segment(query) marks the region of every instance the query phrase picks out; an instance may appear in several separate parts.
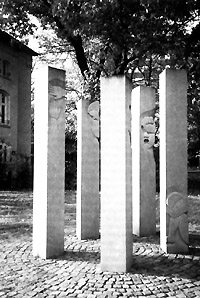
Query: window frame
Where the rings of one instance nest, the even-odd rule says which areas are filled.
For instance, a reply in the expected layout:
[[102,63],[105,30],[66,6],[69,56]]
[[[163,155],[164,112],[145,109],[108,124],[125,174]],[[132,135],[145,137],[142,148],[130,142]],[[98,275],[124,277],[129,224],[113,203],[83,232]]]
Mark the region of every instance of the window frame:
[[10,68],[10,62],[8,60],[0,58],[0,75],[5,78],[8,79],[12,78],[11,77]]
[[1,89],[0,90],[0,126],[10,126],[10,98],[9,94],[5,91]]

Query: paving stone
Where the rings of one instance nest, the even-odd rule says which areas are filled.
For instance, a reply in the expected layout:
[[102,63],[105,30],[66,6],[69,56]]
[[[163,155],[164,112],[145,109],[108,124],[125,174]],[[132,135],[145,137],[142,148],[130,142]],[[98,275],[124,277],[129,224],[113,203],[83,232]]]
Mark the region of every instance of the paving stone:
[[190,298],[200,297],[200,255],[175,255],[165,254],[159,247],[158,241],[153,238],[137,238],[134,244],[133,264],[132,271],[128,273],[116,273],[102,272],[100,266],[100,240],[82,241],[77,239],[75,235],[65,234],[65,246],[66,252],[61,258],[55,259],[44,260],[32,256],[32,245],[31,235],[27,236],[20,235],[20,238],[12,236],[7,239],[1,237],[3,234],[0,229],[0,297],[4,298],[8,297],[21,298],[28,297],[44,298],[48,297],[99,298],[124,297],[129,298],[134,297],[163,298],[167,297]]

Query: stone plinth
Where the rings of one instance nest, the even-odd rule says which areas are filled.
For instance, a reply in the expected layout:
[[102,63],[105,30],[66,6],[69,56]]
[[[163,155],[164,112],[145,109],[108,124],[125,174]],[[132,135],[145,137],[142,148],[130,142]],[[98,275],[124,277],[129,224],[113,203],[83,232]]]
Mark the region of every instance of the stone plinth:
[[153,146],[155,142],[155,125],[154,121],[155,113],[155,90],[149,87],[139,86],[132,91],[132,103],[131,107],[132,113],[132,169],[133,205],[133,234],[140,236],[148,236],[156,233],[156,207],[155,203],[156,187],[156,173],[154,156],[153,151]]
[[86,100],[81,100],[78,104],[78,120],[77,143],[77,202],[76,227],[77,237],[82,240],[87,239],[98,239],[99,237],[99,189],[99,102],[94,102],[92,103]]
[[123,76],[117,76],[110,78],[102,78],[101,81],[101,268],[103,271],[118,272],[123,272],[128,271],[132,264],[132,204],[131,151],[131,97],[132,85],[130,81]]
[[33,255],[45,258],[50,258],[62,254],[64,250],[64,178],[65,156],[65,71],[60,70],[49,67],[44,67],[38,71],[36,76],[35,97],[35,111],[34,134],[34,191],[33,214]]
[[184,253],[188,252],[188,224],[187,213],[188,209],[187,204],[187,78],[185,70],[176,70],[166,69],[160,76],[160,224],[161,248],[165,251],[171,253]]

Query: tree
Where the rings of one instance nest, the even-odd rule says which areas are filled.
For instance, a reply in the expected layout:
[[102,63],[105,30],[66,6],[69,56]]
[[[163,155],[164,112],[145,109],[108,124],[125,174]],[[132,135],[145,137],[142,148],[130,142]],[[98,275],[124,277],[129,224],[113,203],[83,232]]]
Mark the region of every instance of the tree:
[[141,59],[148,55],[156,54],[164,57],[170,50],[170,55],[180,52],[181,57],[184,50],[188,54],[191,50],[191,44],[187,44],[193,37],[198,38],[199,27],[197,25],[189,35],[186,29],[188,25],[196,20],[199,15],[200,4],[199,1],[189,0],[188,1],[180,0],[175,1],[171,0],[160,1],[158,0],[135,0],[131,1],[127,0],[60,0],[40,0],[34,2],[30,0],[5,0],[1,5],[1,10],[6,19],[2,17],[2,25],[10,30],[15,34],[18,32],[22,35],[33,32],[35,25],[30,23],[30,15],[36,16],[41,22],[42,26],[51,28],[56,31],[57,36],[61,38],[66,49],[70,47],[73,51],[82,75],[85,79],[93,73],[99,78],[101,71],[108,75],[113,74],[121,74],[130,71],[134,71]]
[[[30,16],[34,16],[40,20],[42,26],[53,30],[59,41],[59,48],[69,53],[77,63],[84,82],[84,95],[90,100],[99,99],[99,81],[100,75],[127,74],[132,80],[134,84],[156,85],[158,75],[166,65],[176,68],[186,68],[188,72],[189,84],[189,117],[194,119],[197,108],[194,103],[199,101],[199,93],[194,90],[199,90],[199,79],[200,62],[199,58],[200,42],[200,1],[195,0],[91,0],[5,0],[0,3],[1,19],[2,28],[8,30],[19,37],[34,34],[35,24],[31,22]],[[194,141],[194,130],[200,125],[194,121],[190,131]],[[195,143],[200,151],[200,144]]]

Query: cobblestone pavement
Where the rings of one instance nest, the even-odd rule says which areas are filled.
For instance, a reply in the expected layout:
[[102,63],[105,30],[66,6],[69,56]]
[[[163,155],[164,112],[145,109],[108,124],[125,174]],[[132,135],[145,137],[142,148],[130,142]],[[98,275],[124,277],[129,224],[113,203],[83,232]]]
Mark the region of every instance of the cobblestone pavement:
[[[21,297],[25,298],[34,297],[62,297],[93,298],[98,297],[102,298],[111,297],[189,297],[200,297],[200,238],[198,229],[199,225],[195,219],[199,217],[198,213],[191,221],[196,223],[192,225],[192,234],[190,234],[190,251],[188,255],[176,255],[163,253],[159,247],[159,236],[144,238],[133,236],[133,265],[129,273],[116,273],[102,272],[100,266],[100,240],[78,241],[75,235],[75,199],[73,195],[66,203],[65,234],[65,251],[64,255],[56,259],[52,259],[44,260],[40,258],[32,256],[32,194],[25,198],[23,194],[13,195],[3,193],[0,197],[1,204],[0,217],[0,297]],[[199,207],[195,205],[195,211]],[[197,201],[199,205],[199,198]]]
[[44,260],[40,258],[32,256],[32,245],[30,236],[23,241],[23,237],[9,241],[1,241],[0,254],[0,297],[75,297],[79,298],[114,297],[200,297],[200,256],[192,254],[188,255],[175,255],[163,253],[160,249],[157,240],[153,239],[148,240],[135,237],[134,242],[133,265],[130,273],[116,273],[102,272],[100,268],[100,240],[92,241],[79,241],[74,235],[65,237],[65,251],[64,255],[56,259]]

